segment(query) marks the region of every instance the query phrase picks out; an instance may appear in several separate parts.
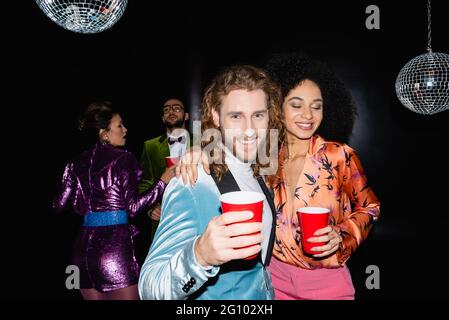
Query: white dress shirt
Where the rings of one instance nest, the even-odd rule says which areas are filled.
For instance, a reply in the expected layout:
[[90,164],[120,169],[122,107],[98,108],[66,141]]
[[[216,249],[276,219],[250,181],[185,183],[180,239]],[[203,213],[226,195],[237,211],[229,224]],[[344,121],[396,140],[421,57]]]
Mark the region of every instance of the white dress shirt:
[[254,177],[252,168],[251,167],[251,163],[246,163],[241,161],[237,158],[226,148],[224,147],[226,160],[225,161],[228,167],[235,179],[241,191],[252,191],[261,193],[264,195],[263,210],[263,214],[262,218],[263,223],[262,232],[263,236],[262,249],[262,261],[265,261],[268,246],[270,238],[273,218],[272,214],[271,209],[261,188],[256,178]]
[[189,136],[185,131],[187,131],[184,129],[177,129],[171,134],[167,132],[167,140],[172,139],[178,139],[179,137],[183,137],[184,143],[176,142],[172,144],[169,144],[169,149],[171,158],[172,157],[180,157],[184,155],[185,154],[188,142]]

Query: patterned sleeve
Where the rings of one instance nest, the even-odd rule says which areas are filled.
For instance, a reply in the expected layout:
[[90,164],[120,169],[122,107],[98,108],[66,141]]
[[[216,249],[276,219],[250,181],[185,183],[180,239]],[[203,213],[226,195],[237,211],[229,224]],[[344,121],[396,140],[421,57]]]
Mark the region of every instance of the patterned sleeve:
[[120,184],[123,190],[122,190],[125,203],[128,214],[132,217],[136,216],[141,211],[156,203],[161,199],[166,186],[165,182],[159,179],[147,190],[139,195],[138,188],[138,183],[142,175],[142,171],[136,158],[131,153],[127,153],[120,161],[120,164],[117,164],[120,175]]
[[76,179],[74,176],[73,167],[73,163],[68,163],[65,167],[63,175],[60,189],[56,195],[53,201],[53,207],[56,212],[61,212],[73,198],[75,195],[76,183]]
[[349,197],[351,208],[345,208],[343,221],[336,226],[336,230],[339,231],[343,239],[343,241],[337,253],[337,258],[340,265],[344,264],[348,260],[351,255],[367,237],[375,222],[378,218],[380,213],[380,203],[378,199],[367,183],[367,179],[357,154],[354,150],[347,146],[343,147],[345,159],[341,166],[345,169],[342,170],[342,191]]

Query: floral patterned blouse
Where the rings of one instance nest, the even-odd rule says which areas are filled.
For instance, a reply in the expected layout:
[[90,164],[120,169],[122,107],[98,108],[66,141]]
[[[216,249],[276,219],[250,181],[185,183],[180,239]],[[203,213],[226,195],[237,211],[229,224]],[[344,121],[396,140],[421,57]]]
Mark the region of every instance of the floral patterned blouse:
[[[359,159],[355,150],[344,144],[328,141],[317,135],[313,135],[301,174],[296,187],[293,202],[288,193],[289,188],[285,185],[285,174],[283,166],[285,145],[281,147],[279,158],[279,165],[277,175],[269,177],[268,182],[273,191],[277,211],[276,236],[273,253],[276,258],[286,263],[306,269],[327,268],[337,268],[343,266],[349,257],[366,238],[371,230],[374,221],[378,219],[380,211],[380,204],[376,196],[369,186]],[[316,206],[328,208],[330,212],[330,223],[342,235],[343,241],[336,253],[324,258],[313,258],[304,254],[302,250],[299,224],[296,209],[307,206]]]

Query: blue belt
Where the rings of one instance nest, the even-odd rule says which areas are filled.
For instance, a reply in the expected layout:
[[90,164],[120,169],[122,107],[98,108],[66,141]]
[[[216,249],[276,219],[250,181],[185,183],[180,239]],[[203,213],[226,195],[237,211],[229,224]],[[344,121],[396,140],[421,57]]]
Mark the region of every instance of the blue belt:
[[84,216],[84,222],[83,226],[93,227],[102,226],[107,226],[121,224],[128,224],[128,215],[126,211],[122,210],[116,211],[91,212]]

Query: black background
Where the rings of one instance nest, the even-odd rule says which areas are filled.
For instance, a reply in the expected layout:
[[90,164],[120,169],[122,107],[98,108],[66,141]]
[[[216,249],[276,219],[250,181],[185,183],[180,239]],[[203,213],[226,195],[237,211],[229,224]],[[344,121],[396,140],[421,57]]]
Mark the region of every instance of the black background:
[[[64,164],[79,151],[75,121],[90,101],[109,100],[119,107],[128,129],[127,148],[139,157],[143,141],[163,132],[160,120],[160,100],[173,93],[185,92],[194,103],[212,75],[224,66],[239,63],[262,64],[271,52],[302,50],[331,64],[350,89],[358,103],[359,115],[350,145],[359,152],[370,182],[382,202],[381,217],[372,234],[348,262],[359,299],[448,299],[449,277],[446,270],[448,235],[448,163],[444,151],[448,145],[449,112],[428,116],[417,115],[402,106],[394,93],[396,75],[406,62],[425,51],[427,40],[426,1],[388,3],[380,1],[308,1],[252,3],[208,2],[204,4],[140,1],[130,0],[123,18],[111,29],[96,35],[76,34],[61,28],[49,20],[32,1],[16,1],[16,7],[6,15],[7,26],[3,28],[3,84],[4,184],[8,191],[4,200],[3,246],[2,273],[5,286],[1,297],[36,299],[80,299],[79,291],[65,289],[65,268],[68,264],[71,245],[81,219],[73,214],[56,215],[51,208],[51,200],[58,187]],[[433,51],[449,53],[447,14],[443,8],[443,1],[434,1],[432,16]],[[370,3],[380,7],[380,30],[367,30],[365,9]],[[365,287],[366,269],[371,264],[380,268],[380,290],[369,290]]]

